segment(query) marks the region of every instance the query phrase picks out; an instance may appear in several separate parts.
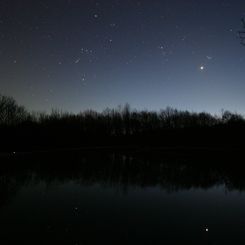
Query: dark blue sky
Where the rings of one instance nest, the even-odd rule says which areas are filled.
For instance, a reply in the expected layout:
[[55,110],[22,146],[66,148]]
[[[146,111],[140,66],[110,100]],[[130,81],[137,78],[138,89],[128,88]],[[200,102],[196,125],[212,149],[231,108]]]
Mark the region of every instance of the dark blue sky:
[[168,106],[195,111],[207,111],[213,113],[219,113],[222,108],[245,113],[245,46],[240,45],[237,33],[242,27],[241,20],[245,13],[245,0],[147,0],[143,1],[125,0],[10,0],[0,0],[0,93],[12,96],[19,102],[31,110],[49,111],[53,108],[60,108],[65,111],[77,112],[88,108],[99,110],[128,102],[133,108],[156,110]]

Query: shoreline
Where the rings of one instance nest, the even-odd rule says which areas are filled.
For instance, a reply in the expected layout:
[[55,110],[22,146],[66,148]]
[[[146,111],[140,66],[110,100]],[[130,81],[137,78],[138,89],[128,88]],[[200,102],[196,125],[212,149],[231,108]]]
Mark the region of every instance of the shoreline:
[[196,152],[194,153],[203,152],[217,153],[220,152],[244,152],[245,147],[239,146],[241,147],[227,146],[210,146],[212,147],[204,146],[196,146],[198,147],[190,146],[83,146],[81,147],[69,147],[39,148],[23,150],[10,150],[0,151],[0,157],[5,156],[26,155],[30,154],[49,153],[55,153],[84,152],[95,152],[93,151],[102,152],[140,152],[144,153],[148,152],[177,153],[187,153]]

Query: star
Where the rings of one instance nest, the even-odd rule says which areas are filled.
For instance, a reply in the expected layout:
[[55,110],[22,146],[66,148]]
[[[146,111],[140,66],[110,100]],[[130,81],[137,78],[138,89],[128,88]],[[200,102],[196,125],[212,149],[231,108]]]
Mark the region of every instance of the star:
[[113,28],[117,26],[116,25],[115,23],[111,23],[110,26],[111,27]]
[[204,71],[203,70],[206,68],[204,66],[200,66],[200,70]]
[[80,62],[80,58],[79,57],[76,61],[75,59],[75,64],[78,64]]

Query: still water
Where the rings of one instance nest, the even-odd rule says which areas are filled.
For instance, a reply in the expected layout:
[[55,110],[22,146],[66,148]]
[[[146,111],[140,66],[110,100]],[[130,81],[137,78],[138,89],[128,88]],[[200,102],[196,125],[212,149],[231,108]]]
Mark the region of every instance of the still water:
[[0,244],[126,244],[245,244],[245,195],[244,191],[245,181],[242,166],[233,167],[227,166],[230,161],[217,163],[217,159],[205,164],[208,159],[197,161],[198,157],[178,156],[171,154],[154,157],[151,154],[143,157],[138,154],[100,153],[73,153],[62,156],[58,154],[47,154],[35,156],[9,156],[1,159],[0,190],[1,197],[0,206]]

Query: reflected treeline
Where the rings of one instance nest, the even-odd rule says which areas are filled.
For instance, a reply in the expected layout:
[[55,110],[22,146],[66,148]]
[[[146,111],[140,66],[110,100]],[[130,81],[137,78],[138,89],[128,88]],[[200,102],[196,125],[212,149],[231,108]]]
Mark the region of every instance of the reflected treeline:
[[30,113],[23,107],[18,105],[13,98],[0,95],[0,135],[1,133],[0,151],[13,151],[18,150],[63,147],[98,146],[158,146],[233,146],[244,146],[243,140],[245,133],[245,120],[241,115],[224,110],[221,116],[215,116],[205,112],[197,113],[186,111],[181,111],[168,107],[157,112],[144,110],[142,111],[132,110],[128,104],[123,107],[119,107],[116,109],[107,109],[102,112],[98,112],[90,110],[85,111],[78,114],[65,113],[55,110],[50,114],[38,113]]
[[130,188],[143,188],[159,186],[164,190],[171,192],[176,191],[187,190],[194,188],[208,189],[216,185],[225,185],[227,190],[237,190],[241,191],[245,190],[245,183],[244,172],[245,168],[238,152],[194,152],[162,152],[142,151],[109,153],[97,151],[75,151],[71,152],[41,153],[26,155],[17,155],[1,157],[0,176],[1,205],[14,196],[21,186],[42,183],[49,185],[64,184],[72,181],[81,186],[99,184],[106,187],[114,187],[122,191],[126,191]]

